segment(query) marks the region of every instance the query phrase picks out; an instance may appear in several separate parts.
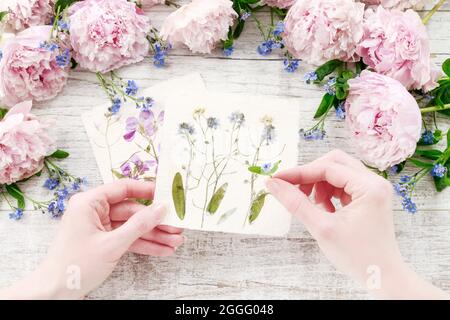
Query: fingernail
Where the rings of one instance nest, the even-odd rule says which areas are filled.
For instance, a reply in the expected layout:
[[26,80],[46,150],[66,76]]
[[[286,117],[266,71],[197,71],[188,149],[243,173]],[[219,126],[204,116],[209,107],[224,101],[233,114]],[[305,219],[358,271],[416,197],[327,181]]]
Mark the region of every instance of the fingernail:
[[266,182],[265,183],[268,190],[271,194],[277,194],[280,189],[280,185],[278,180],[270,178],[271,179],[266,180]]
[[166,208],[164,204],[160,203],[154,203],[151,208],[152,208],[154,216],[158,223],[162,221],[163,218],[166,211]]

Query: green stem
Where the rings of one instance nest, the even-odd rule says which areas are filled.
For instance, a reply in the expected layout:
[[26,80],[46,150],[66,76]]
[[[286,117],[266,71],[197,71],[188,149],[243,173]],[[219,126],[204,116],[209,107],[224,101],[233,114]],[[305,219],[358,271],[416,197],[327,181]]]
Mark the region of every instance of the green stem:
[[443,4],[444,4],[445,0],[440,0],[423,19],[422,21],[424,25],[428,24],[428,23],[430,19],[440,8]]
[[439,111],[446,110],[450,109],[450,104],[446,104],[443,106],[434,106],[430,107],[422,108],[420,110],[422,114],[426,113]]
[[17,208],[13,206],[4,192],[2,192],[2,194],[7,203],[10,207],[12,210],[17,209]]

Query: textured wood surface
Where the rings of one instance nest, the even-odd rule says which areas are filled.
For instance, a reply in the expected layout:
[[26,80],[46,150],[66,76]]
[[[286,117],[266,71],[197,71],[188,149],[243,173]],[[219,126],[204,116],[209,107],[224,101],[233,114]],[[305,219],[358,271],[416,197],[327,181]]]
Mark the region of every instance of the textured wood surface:
[[[368,299],[367,294],[353,282],[339,273],[328,263],[307,231],[296,221],[288,237],[282,239],[240,236],[226,234],[185,231],[189,241],[172,257],[161,259],[145,257],[129,254],[124,257],[115,271],[102,287],[91,293],[91,299],[214,299],[236,298],[241,299],[315,299],[319,298],[342,299]],[[304,84],[301,76],[312,67],[303,64],[295,74],[288,74],[282,68],[281,57],[276,54],[266,57],[259,56],[255,50],[261,38],[253,23],[249,23],[242,36],[237,42],[235,54],[230,58],[224,58],[219,51],[207,56],[194,55],[185,50],[173,50],[167,69],[155,69],[149,61],[121,69],[120,74],[127,78],[135,79],[142,88],[163,80],[196,71],[201,73],[209,90],[290,97],[302,104],[299,125],[305,128],[312,124],[311,117],[322,93],[319,89]],[[407,260],[421,275],[450,292],[450,190],[440,194],[434,192],[430,179],[426,179],[418,187],[416,199],[421,212],[414,215],[403,213],[396,202],[395,221],[401,250]],[[71,156],[64,165],[77,175],[87,177],[93,187],[101,183],[97,167],[80,118],[81,114],[95,106],[106,103],[107,99],[97,84],[95,75],[87,72],[74,71],[63,93],[54,100],[36,105],[34,111],[47,120],[54,121],[53,130],[60,147],[70,151]],[[0,210],[0,287],[6,286],[31,271],[45,254],[59,223],[38,212],[28,212],[22,221],[16,222],[7,219],[8,210],[3,203]],[[342,122],[331,119],[327,126],[329,138],[321,143],[299,143],[299,164],[311,160],[336,147],[352,153],[352,146],[347,142]],[[428,27],[434,60],[439,64],[450,56],[450,5],[448,2],[432,19]],[[147,11],[154,25],[159,27],[164,19],[173,9],[161,6]],[[28,191],[37,197],[46,195],[41,186],[43,180],[33,179],[27,183]],[[269,14],[262,12],[258,17],[267,21]]]

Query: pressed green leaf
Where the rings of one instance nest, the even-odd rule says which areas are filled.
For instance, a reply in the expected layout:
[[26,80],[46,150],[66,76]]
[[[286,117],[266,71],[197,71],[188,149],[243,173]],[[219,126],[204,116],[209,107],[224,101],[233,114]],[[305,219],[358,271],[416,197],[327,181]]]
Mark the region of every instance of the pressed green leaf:
[[263,172],[261,167],[259,166],[251,166],[247,169],[252,173],[257,174],[259,175],[263,173],[261,172]]
[[225,195],[226,191],[228,187],[228,183],[225,183],[217,190],[210,200],[210,201],[207,207],[207,212],[208,212],[212,215],[216,213]]
[[150,206],[153,202],[153,200],[147,199],[136,199],[136,203],[137,202],[141,204],[146,206]]
[[271,171],[267,174],[271,176],[278,171],[279,166],[281,162],[281,160],[280,160],[273,164]]
[[316,72],[318,80],[318,81],[322,81],[324,78],[332,73],[339,67],[343,65],[343,62],[339,60],[333,60],[329,61],[317,68],[315,72]]
[[314,120],[315,119],[319,118],[328,112],[333,105],[334,99],[335,101],[335,96],[327,93],[323,96],[323,98],[314,116]]
[[416,150],[415,154],[424,158],[432,160],[437,160],[443,153],[439,150],[426,150],[416,149]]
[[449,77],[450,77],[450,58],[449,58],[445,60],[442,66],[442,68],[445,74]]
[[12,197],[17,200],[17,204],[18,208],[23,209],[25,208],[25,199],[20,189],[17,185],[18,184],[12,184],[8,185],[5,185],[5,188],[8,194]]
[[2,120],[5,116],[8,111],[8,110],[4,108],[0,108],[0,120]]
[[63,150],[57,149],[54,153],[50,155],[50,157],[58,159],[64,159],[68,157],[69,157],[70,154],[67,152]]
[[5,18],[8,13],[7,11],[1,11],[0,14],[0,22],[2,22],[4,18]]
[[181,175],[178,171],[174,177],[172,187],[172,196],[177,216],[182,220],[184,220],[185,216],[186,208],[186,204],[185,193],[183,184],[183,180]]
[[125,177],[125,176],[116,170],[112,169],[111,171],[114,176],[119,179],[121,179]]
[[232,215],[237,211],[237,208],[232,208],[234,209],[231,209],[227,211],[223,214],[220,217],[217,223],[217,225],[222,224],[224,222]]
[[422,168],[432,168],[434,166],[433,163],[426,162],[416,159],[412,158],[408,159],[408,160],[416,166]]
[[450,148],[450,128],[447,132],[447,148]]
[[253,223],[258,217],[260,214],[265,203],[265,200],[268,194],[265,190],[261,190],[257,195],[252,204],[251,205],[249,218],[249,223]]

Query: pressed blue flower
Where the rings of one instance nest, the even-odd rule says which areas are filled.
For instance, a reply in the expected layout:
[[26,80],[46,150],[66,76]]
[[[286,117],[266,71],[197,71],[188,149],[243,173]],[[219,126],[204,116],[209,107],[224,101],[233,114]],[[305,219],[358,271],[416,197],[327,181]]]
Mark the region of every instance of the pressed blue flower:
[[1,61],[3,57],[3,53],[0,49],[0,61]]
[[403,199],[402,204],[403,209],[407,211],[408,212],[413,214],[417,212],[417,206],[412,200],[410,197],[406,197],[406,195]]
[[242,13],[241,11],[240,20],[245,21],[251,16],[251,13],[246,11],[243,11]]
[[217,118],[213,117],[209,117],[208,119],[207,117],[207,124],[208,128],[215,129],[217,129],[219,125],[219,120]]
[[274,41],[272,40],[268,40],[263,42],[258,46],[257,50],[259,54],[264,56],[268,55],[272,52],[273,44],[274,46]]
[[318,76],[316,72],[314,71],[309,71],[311,72],[307,72],[304,76],[304,81],[308,84],[312,83],[313,82],[318,80]]
[[326,135],[326,131],[322,129],[316,128],[311,130],[305,131],[304,129],[300,129],[299,133],[301,137],[305,140],[309,141],[318,140],[322,140],[324,139]]
[[53,52],[59,49],[59,45],[55,43],[51,42],[44,41],[39,44],[39,48],[47,50]]
[[157,67],[163,67],[165,64],[166,53],[164,52],[158,52],[154,54],[153,59],[153,64]]
[[79,182],[76,182],[72,183],[71,187],[71,191],[75,193],[81,190],[81,184]]
[[283,21],[279,21],[276,25],[273,31],[274,36],[278,37],[281,36],[281,35],[284,31],[285,30],[285,26]]
[[271,163],[265,163],[267,164],[263,164],[261,168],[263,172],[267,174],[268,173],[271,171],[272,167]]
[[436,164],[431,171],[431,175],[434,177],[439,178],[443,178],[447,172],[447,168],[441,164]]
[[61,199],[61,200],[65,200],[69,195],[69,189],[68,191],[67,187],[65,187],[61,189],[56,192],[56,194],[58,198],[58,200]]
[[394,183],[393,186],[396,193],[398,195],[402,197],[405,197],[408,193],[410,191],[410,187],[409,189],[408,185],[400,183]]
[[421,138],[422,138],[422,142],[426,145],[430,145],[433,144],[434,140],[434,136],[432,131],[428,130],[427,130],[423,132]]
[[410,183],[411,181],[411,177],[407,175],[402,175],[400,178],[400,182],[403,183]]
[[63,20],[59,20],[58,23],[58,28],[63,31],[68,31],[70,26],[69,27],[69,23]]
[[15,211],[9,214],[9,218],[13,220],[20,220],[23,216],[23,210],[19,208],[18,207]]
[[395,165],[391,167],[389,171],[391,175],[397,174],[399,169],[397,165]]
[[70,62],[71,58],[70,51],[69,49],[65,49],[63,53],[56,56],[56,61],[57,65],[61,68],[64,68],[68,66]]
[[224,47],[223,52],[224,56],[228,57],[232,55],[234,51],[234,47],[232,46],[229,47],[225,48]]
[[119,112],[122,105],[122,100],[119,98],[115,98],[112,102],[112,104],[109,110],[112,114],[115,114]]
[[145,111],[147,111],[151,108],[153,107],[154,103],[154,99],[153,99],[150,97],[146,97],[144,101],[142,109]]
[[133,80],[128,80],[126,90],[125,88],[125,93],[130,96],[135,96],[137,94],[138,88],[138,87],[135,81]]
[[48,178],[44,183],[44,187],[49,190],[53,190],[59,185],[60,181],[57,179],[52,178]]
[[336,78],[330,78],[327,83],[324,85],[324,89],[327,93],[331,95],[335,95],[336,92],[335,87],[336,82]]
[[189,134],[191,135],[195,133],[195,128],[191,125],[188,123],[184,122],[179,125],[179,133],[182,134]]
[[236,111],[231,114],[229,118],[231,123],[235,123],[237,126],[241,126],[245,121],[245,115],[243,113],[239,112]]
[[345,104],[343,102],[339,104],[336,109],[336,117],[341,120],[344,120],[346,116],[345,108]]
[[283,60],[284,68],[287,72],[292,73],[296,71],[299,65],[299,60],[297,59],[293,59],[287,58]]

